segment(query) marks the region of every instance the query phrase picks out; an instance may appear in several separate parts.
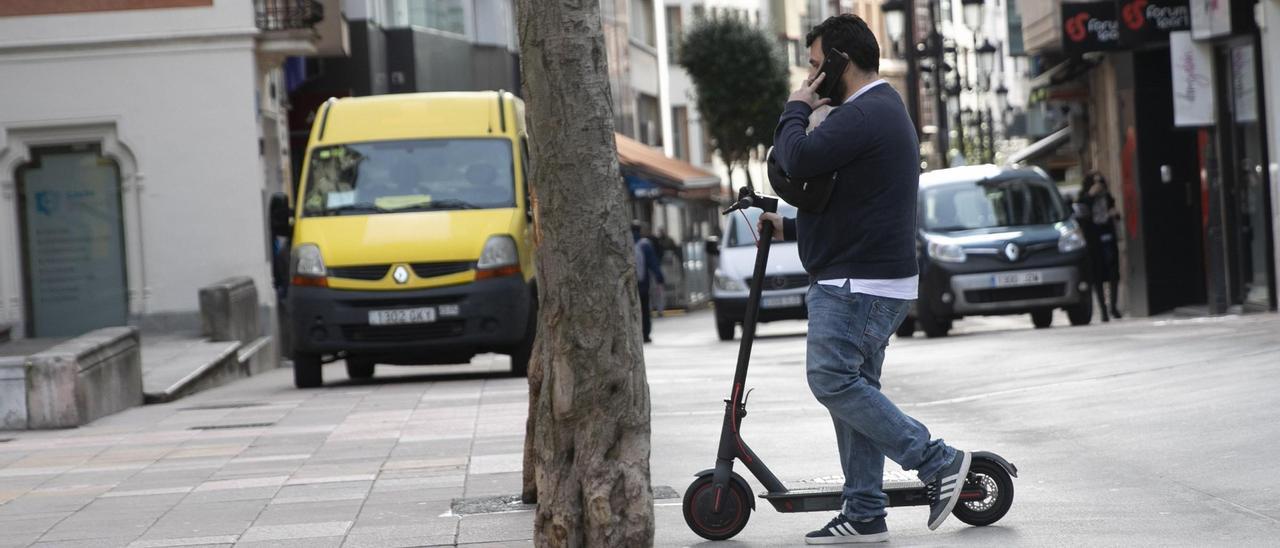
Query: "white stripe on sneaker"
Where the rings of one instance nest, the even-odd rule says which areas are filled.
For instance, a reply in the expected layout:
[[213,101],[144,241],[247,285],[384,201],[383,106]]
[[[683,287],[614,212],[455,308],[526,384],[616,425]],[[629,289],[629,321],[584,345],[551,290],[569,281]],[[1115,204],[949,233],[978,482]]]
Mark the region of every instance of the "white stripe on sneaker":
[[851,526],[846,523],[845,524],[841,524],[837,526],[842,536],[851,536],[856,534],[856,532],[852,530]]

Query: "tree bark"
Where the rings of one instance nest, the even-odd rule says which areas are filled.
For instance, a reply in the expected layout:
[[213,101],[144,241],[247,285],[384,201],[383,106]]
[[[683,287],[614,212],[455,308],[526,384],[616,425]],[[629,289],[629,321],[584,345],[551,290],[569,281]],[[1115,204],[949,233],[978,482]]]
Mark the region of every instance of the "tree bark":
[[636,273],[627,201],[617,161],[606,54],[597,0],[518,0],[518,14],[522,71],[529,124],[536,235],[540,316],[529,385],[538,391],[531,400],[534,475],[538,505],[535,520],[535,543],[540,546],[649,546],[653,538],[653,514],[649,467],[650,405],[643,358]]

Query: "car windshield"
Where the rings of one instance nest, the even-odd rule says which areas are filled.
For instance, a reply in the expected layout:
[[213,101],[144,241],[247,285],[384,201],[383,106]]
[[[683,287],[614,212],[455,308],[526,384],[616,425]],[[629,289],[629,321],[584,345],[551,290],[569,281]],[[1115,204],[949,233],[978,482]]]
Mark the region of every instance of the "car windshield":
[[338,145],[316,149],[312,152],[303,206],[303,216],[360,215],[414,211],[507,208],[515,206],[511,141],[499,139],[430,139],[426,140],[391,141]]
[[924,189],[921,193],[921,222],[925,229],[933,231],[951,231],[999,227],[1049,224],[1061,221],[1065,218],[1064,207],[1057,189],[1049,182],[1035,179],[1010,179],[995,181],[979,181],[945,184]]
[[[755,208],[751,208],[745,211],[746,221],[742,214],[735,212],[730,216],[727,247],[740,247],[754,245],[756,236],[754,232],[762,210]],[[796,208],[788,204],[779,203],[778,211],[783,217],[794,218],[796,214]],[[774,229],[781,230],[781,226]]]

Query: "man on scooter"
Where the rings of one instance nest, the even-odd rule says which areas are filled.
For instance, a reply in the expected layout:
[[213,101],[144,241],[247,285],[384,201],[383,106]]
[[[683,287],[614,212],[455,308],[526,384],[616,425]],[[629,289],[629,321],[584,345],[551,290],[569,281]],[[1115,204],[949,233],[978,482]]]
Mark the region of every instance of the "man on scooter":
[[[760,217],[784,228],[774,238],[797,241],[802,262],[813,281],[808,292],[807,378],[811,391],[832,415],[844,475],[843,510],[825,526],[806,535],[809,545],[886,541],[888,536],[884,518],[887,498],[881,489],[885,456],[917,474],[936,497],[930,506],[929,529],[936,529],[953,510],[970,467],[971,455],[932,438],[926,426],[903,413],[880,390],[880,374],[889,338],[904,319],[919,287],[915,243],[917,191],[920,168],[916,131],[899,94],[878,76],[879,51],[876,38],[861,17],[845,14],[829,18],[805,36],[810,53],[810,78],[788,100],[775,133],[773,155],[792,179],[834,179],[834,188],[824,206],[800,211],[795,220],[768,213]],[[811,133],[805,133],[813,110],[829,103],[836,107]],[[846,58],[830,64],[832,54]]]

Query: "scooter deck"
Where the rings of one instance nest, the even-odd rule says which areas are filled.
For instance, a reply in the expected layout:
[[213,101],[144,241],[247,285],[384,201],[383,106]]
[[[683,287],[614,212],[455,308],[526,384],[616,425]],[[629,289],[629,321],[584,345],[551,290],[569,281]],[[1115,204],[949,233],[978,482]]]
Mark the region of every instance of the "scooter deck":
[[[774,493],[764,492],[758,496],[769,501],[777,511],[786,513],[795,512],[830,511],[839,510],[842,506],[842,485],[830,485],[830,486],[790,488],[785,492]],[[909,506],[929,504],[929,498],[922,483],[917,480],[886,480],[881,488],[889,498],[889,506]]]

